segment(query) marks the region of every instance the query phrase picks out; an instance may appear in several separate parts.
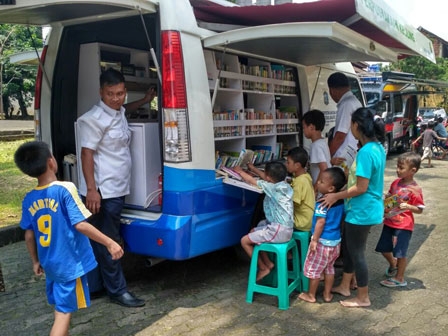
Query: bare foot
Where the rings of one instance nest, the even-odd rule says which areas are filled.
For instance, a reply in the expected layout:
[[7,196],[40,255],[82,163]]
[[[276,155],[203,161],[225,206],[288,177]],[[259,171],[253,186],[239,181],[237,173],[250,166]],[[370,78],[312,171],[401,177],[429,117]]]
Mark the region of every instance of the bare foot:
[[271,263],[266,264],[266,266],[270,269],[268,270],[272,270],[274,267],[275,266],[274,263],[271,262]]
[[331,289],[331,293],[335,293],[343,296],[348,297],[351,295],[350,290],[346,290],[340,287],[340,286],[336,286],[338,287],[335,287]]
[[262,270],[260,269],[257,274],[256,281],[259,281],[268,275],[271,271],[271,269],[269,268],[267,268]]
[[327,295],[325,294],[323,294],[323,296],[324,302],[328,303],[332,301],[333,297],[333,296],[331,293]]
[[351,290],[356,290],[358,288],[356,279],[354,276],[351,280],[350,287]]
[[345,307],[352,308],[357,308],[368,307],[371,305],[370,300],[365,301],[361,301],[356,297],[348,299],[341,301],[340,300],[340,304]]
[[300,294],[299,294],[298,298],[304,301],[312,303],[315,303],[316,301],[315,297],[313,297],[308,293],[304,292]]

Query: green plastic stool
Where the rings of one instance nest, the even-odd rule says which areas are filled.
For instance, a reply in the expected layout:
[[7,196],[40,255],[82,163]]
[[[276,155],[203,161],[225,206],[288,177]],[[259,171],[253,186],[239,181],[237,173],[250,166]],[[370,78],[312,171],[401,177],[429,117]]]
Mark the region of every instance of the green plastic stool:
[[[270,295],[277,296],[279,309],[286,310],[289,308],[289,295],[301,284],[300,277],[298,248],[295,240],[291,239],[288,243],[264,243],[255,246],[251,260],[246,299],[246,302],[252,303],[254,292]],[[256,279],[258,266],[257,262],[260,251],[270,252],[276,255],[275,266],[270,273],[277,272],[276,277],[276,286],[263,283],[257,284]],[[292,256],[292,270],[288,270],[288,254],[291,250]]]
[[307,292],[309,289],[309,279],[303,274],[304,270],[304,265],[311,237],[311,232],[299,231],[294,231],[293,233],[293,237],[292,237],[294,240],[299,242],[300,246],[300,255],[299,264],[302,291]]

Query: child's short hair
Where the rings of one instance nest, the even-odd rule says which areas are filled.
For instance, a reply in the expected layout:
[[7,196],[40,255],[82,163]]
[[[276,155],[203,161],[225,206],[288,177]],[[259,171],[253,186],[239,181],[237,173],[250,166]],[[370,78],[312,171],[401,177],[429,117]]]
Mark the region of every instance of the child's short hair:
[[406,163],[412,168],[416,168],[416,172],[417,171],[420,169],[421,163],[421,157],[419,154],[412,152],[407,152],[400,155],[397,160],[397,163]]
[[268,176],[276,183],[280,182],[285,180],[287,176],[287,170],[284,164],[283,164],[279,162],[270,162],[266,164],[265,169],[265,174]]
[[304,169],[307,165],[309,158],[307,151],[302,147],[295,147],[288,151],[287,156],[288,157],[295,163],[299,162]]
[[435,122],[431,120],[432,121],[429,121],[427,126],[429,129],[433,129],[435,125]]
[[325,126],[325,118],[324,113],[319,110],[315,109],[313,110],[308,111],[310,112],[305,113],[302,119],[303,122],[307,125],[314,125],[317,131],[323,131],[323,130]]
[[329,173],[333,182],[333,186],[335,187],[335,192],[337,192],[341,190],[346,184],[346,176],[342,168],[336,167],[330,167],[323,171]]
[[47,163],[48,159],[52,157],[52,154],[49,147],[45,142],[37,141],[31,141],[23,144],[17,149],[14,155],[14,161],[18,168],[24,173],[32,177],[37,177],[45,173],[47,169]]

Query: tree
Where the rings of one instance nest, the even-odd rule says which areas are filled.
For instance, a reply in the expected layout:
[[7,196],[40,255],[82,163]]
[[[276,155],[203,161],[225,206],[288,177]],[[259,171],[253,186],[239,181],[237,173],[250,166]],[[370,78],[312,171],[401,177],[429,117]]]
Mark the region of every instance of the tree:
[[420,56],[411,56],[390,64],[390,69],[405,72],[416,74],[415,75],[416,78],[436,80],[448,80],[448,61],[443,58],[436,58],[436,65],[425,58]]
[[18,25],[0,24],[0,95],[1,99],[0,108],[0,117],[4,116],[7,118],[11,118],[10,108],[14,99],[19,105],[19,113],[22,118],[28,118],[27,109],[31,104],[35,85],[35,79],[37,70],[37,66],[28,66],[13,64],[9,63],[9,57],[13,54],[25,51],[31,51],[36,48],[41,50],[42,44],[42,32],[41,27],[27,27]]

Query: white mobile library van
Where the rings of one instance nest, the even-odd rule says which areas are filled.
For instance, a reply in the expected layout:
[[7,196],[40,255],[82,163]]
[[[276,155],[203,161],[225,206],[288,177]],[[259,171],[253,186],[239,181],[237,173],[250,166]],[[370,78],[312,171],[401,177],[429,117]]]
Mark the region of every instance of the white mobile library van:
[[[99,100],[99,77],[103,68],[114,67],[125,73],[129,101],[141,97],[151,85],[157,86],[158,102],[156,112],[147,106],[128,120],[132,135],[131,150],[133,163],[131,188],[122,217],[122,233],[128,250],[146,256],[179,260],[192,257],[239,243],[241,237],[250,230],[259,193],[225,183],[229,180],[216,172],[217,162],[249,149],[263,156],[261,162],[281,157],[286,149],[303,143],[300,127],[300,116],[313,107],[326,112],[329,123],[337,108],[328,94],[326,80],[333,71],[344,71],[352,80],[352,87],[362,102],[362,92],[350,64],[339,62],[362,61],[389,61],[397,59],[397,52],[337,22],[291,22],[240,28],[198,20],[198,9],[223,10],[232,4],[221,1],[153,0],[66,1],[62,0],[18,0],[9,5],[0,5],[0,22],[40,25],[50,25],[52,29],[42,53],[41,66],[36,85],[36,137],[50,144],[61,167],[65,157],[77,154],[74,122]],[[370,13],[363,1],[355,1],[366,13]]]

